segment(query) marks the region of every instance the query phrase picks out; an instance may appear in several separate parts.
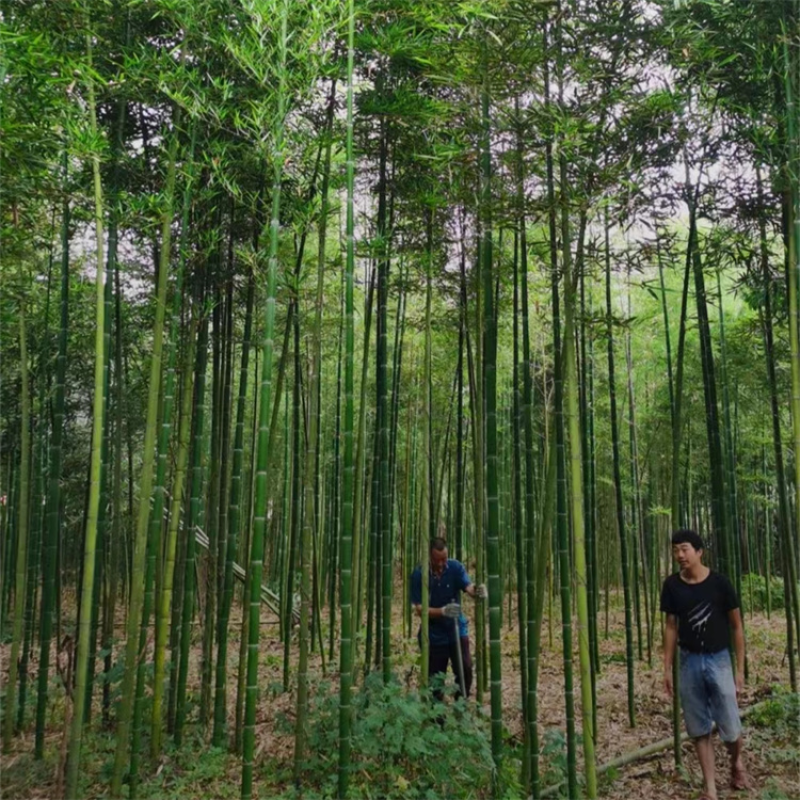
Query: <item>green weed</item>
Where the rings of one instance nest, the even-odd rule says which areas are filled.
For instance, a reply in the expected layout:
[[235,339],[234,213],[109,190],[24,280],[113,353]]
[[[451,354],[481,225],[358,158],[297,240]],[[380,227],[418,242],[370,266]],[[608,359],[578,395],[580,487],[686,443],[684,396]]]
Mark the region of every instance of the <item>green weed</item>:
[[[407,691],[396,682],[385,686],[380,675],[373,673],[353,699],[351,797],[380,797],[389,800],[408,800],[420,798],[484,798],[491,793],[494,767],[491,752],[488,720],[460,700],[440,704],[426,694]],[[307,755],[303,767],[303,798],[330,798],[336,796],[337,781],[339,708],[337,695],[326,682],[317,686],[309,713],[309,734]]]
[[768,728],[773,735],[782,736],[792,736],[795,740],[800,729],[800,695],[791,692],[780,686],[774,686],[773,695],[750,714],[749,723],[756,728]]
[[[766,577],[756,574],[747,574],[742,576],[741,602],[746,613],[752,613],[756,611],[765,612],[767,607]],[[782,611],[784,607],[784,580],[773,575],[770,580],[770,603],[773,611],[778,610]]]
[[792,800],[778,785],[774,779],[770,778],[767,783],[767,786],[762,789],[759,795],[759,800]]
[[[543,763],[542,776],[542,786],[560,785],[567,780],[568,763],[567,758],[567,746],[566,737],[563,731],[559,729],[549,729],[544,732],[542,752]],[[567,788],[565,783],[558,796],[565,797]]]
[[795,747],[793,748],[773,748],[767,751],[765,755],[767,762],[775,764],[798,764],[800,761],[800,751]]

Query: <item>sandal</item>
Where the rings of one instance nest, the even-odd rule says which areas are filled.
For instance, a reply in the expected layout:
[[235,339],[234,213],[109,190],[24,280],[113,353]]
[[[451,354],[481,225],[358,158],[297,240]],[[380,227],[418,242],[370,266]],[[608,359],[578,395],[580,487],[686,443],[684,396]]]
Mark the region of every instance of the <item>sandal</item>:
[[743,791],[752,788],[752,783],[749,776],[744,768],[732,768],[731,773],[731,789],[738,791]]

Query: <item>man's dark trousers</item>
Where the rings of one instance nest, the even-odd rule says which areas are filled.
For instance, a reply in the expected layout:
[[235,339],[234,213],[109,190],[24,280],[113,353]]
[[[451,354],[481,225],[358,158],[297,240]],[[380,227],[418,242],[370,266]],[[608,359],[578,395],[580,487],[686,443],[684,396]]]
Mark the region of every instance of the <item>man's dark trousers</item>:
[[[446,645],[430,645],[430,654],[428,674],[429,682],[437,674],[443,674],[447,672],[448,662],[450,663],[458,685],[461,686],[458,677],[458,655],[456,650],[458,644],[455,640]],[[468,698],[470,694],[473,674],[470,650],[469,636],[460,637],[463,663],[464,679],[464,686]],[[443,693],[439,691],[434,693],[437,699],[443,700]],[[460,687],[455,697],[461,697]]]

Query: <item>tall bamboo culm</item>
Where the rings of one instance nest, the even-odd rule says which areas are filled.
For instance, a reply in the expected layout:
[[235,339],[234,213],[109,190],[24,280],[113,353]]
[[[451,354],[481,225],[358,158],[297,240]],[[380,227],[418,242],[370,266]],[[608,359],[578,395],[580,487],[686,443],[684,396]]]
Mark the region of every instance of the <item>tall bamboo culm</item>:
[[353,496],[354,354],[354,299],[353,295],[355,251],[354,244],[354,175],[353,118],[354,44],[355,20],[354,0],[347,0],[347,65],[346,138],[346,222],[344,306],[345,310],[344,401],[343,452],[341,504],[340,553],[340,672],[338,783],[338,795],[346,798],[349,783],[352,719],[351,692],[353,673],[353,546]]
[[30,418],[31,417],[26,314],[24,293],[27,287],[20,285],[18,320],[20,355],[20,462],[15,586],[14,591],[14,612],[12,638],[3,722],[3,751],[9,753],[14,733],[14,721],[16,717],[16,698],[19,656],[23,638],[24,604],[27,575],[27,556],[29,525],[29,490],[31,465]]
[[484,295],[484,340],[483,367],[486,444],[486,499],[487,503],[486,558],[489,596],[490,676],[492,751],[497,778],[502,757],[501,617],[502,587],[500,574],[499,509],[496,364],[497,358],[497,322],[495,316],[491,197],[492,183],[491,132],[487,41],[483,40],[483,83],[481,91],[481,117],[482,123],[481,162],[482,248],[481,266]]
[[56,565],[60,523],[62,450],[65,409],[65,384],[69,314],[69,229],[70,203],[66,188],[68,173],[68,153],[65,145],[63,160],[63,174],[64,196],[62,202],[60,320],[55,376],[52,429],[50,440],[48,487],[45,526],[42,553],[42,593],[40,631],[40,647],[36,717],[35,754],[36,759],[43,759],[47,704],[50,652],[54,618]]
[[[95,150],[92,157],[93,174],[96,248],[96,288],[94,389],[90,486],[83,559],[83,584],[81,590],[76,676],[67,767],[66,796],[72,798],[79,797],[78,786],[79,768],[87,687],[89,682],[88,665],[94,585],[97,529],[100,496],[104,411],[105,327],[104,210],[99,153]],[[94,78],[88,79],[88,123],[93,137],[97,137],[97,125]],[[92,34],[86,33],[87,60],[91,77],[92,53]]]
[[262,372],[260,394],[258,448],[257,456],[253,532],[250,556],[249,585],[247,589],[249,616],[247,684],[245,699],[245,721],[243,735],[242,800],[252,798],[256,709],[258,690],[258,654],[260,627],[261,588],[267,509],[267,482],[270,412],[272,404],[272,378],[276,300],[278,269],[278,248],[280,232],[280,207],[284,152],[284,121],[286,110],[286,86],[288,19],[288,0],[282,0],[281,7],[278,40],[278,66],[277,111],[273,158],[272,198],[269,237],[269,257],[267,271],[267,289],[262,354]]
[[[144,576],[149,524],[158,413],[161,393],[161,378],[168,278],[170,258],[174,192],[177,168],[178,136],[178,119],[176,119],[175,130],[169,150],[168,164],[164,190],[164,208],[162,216],[160,259],[155,299],[156,304],[148,388],[147,410],[139,490],[139,501],[131,567],[131,575]],[[124,773],[130,746],[131,720],[140,653],[138,645],[144,597],[144,580],[133,580],[130,588],[125,655],[125,671],[122,683],[122,694],[117,717],[117,740],[111,788],[111,796],[116,798],[121,796]]]

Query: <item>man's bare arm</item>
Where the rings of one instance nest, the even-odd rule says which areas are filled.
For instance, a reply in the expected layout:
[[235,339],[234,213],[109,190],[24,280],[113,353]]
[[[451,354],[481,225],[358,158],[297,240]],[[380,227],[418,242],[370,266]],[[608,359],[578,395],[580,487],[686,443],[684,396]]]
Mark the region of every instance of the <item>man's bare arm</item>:
[[728,612],[728,618],[733,634],[733,641],[736,660],[736,673],[735,680],[737,695],[743,691],[744,685],[745,647],[744,627],[742,621],[740,609],[736,608]]

